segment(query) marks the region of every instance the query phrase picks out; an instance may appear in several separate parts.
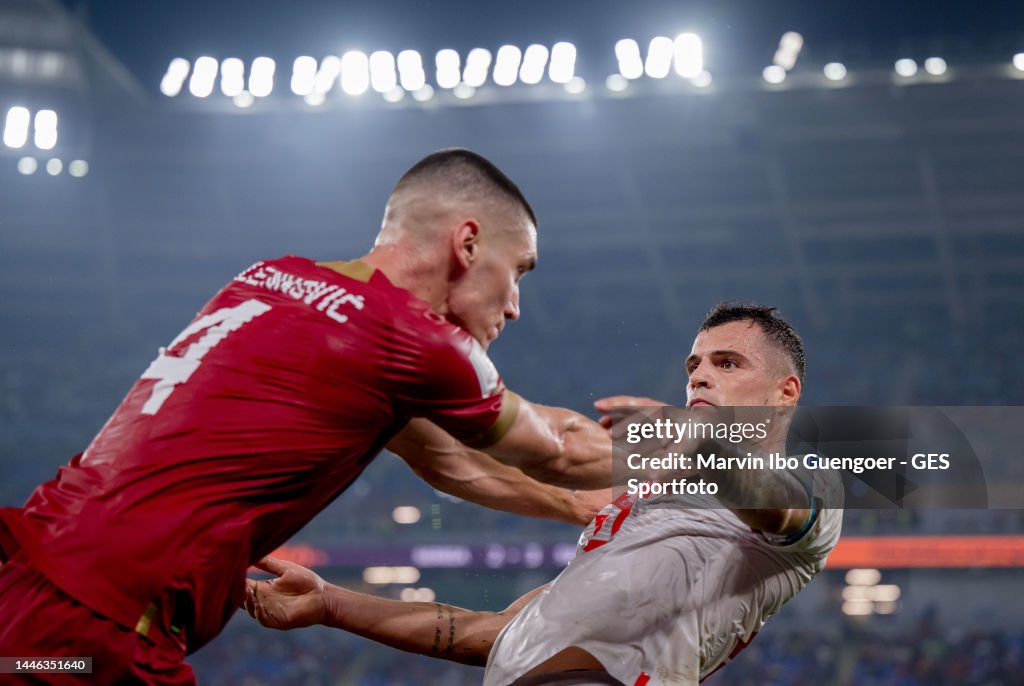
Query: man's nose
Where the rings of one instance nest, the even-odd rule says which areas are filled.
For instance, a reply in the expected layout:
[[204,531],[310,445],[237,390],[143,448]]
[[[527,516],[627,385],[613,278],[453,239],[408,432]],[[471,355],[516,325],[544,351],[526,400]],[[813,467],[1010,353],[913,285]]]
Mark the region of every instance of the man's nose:
[[697,367],[692,370],[689,376],[689,385],[691,389],[704,388],[710,388],[711,382],[710,365],[704,362],[700,362]]
[[509,301],[506,305],[504,312],[505,319],[514,321],[519,319],[520,315],[519,296],[519,292],[518,288],[515,288],[510,297]]

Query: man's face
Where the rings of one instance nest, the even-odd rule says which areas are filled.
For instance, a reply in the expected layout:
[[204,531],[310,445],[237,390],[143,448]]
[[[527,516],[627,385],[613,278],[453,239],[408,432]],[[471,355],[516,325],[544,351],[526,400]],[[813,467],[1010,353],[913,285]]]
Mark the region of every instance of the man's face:
[[519,284],[522,277],[534,268],[537,259],[536,230],[532,223],[526,222],[519,231],[493,232],[482,239],[465,273],[453,287],[448,297],[448,318],[472,335],[485,349],[498,337],[507,321],[518,319],[520,314],[519,297]]
[[793,376],[786,373],[781,351],[777,350],[765,337],[760,326],[748,320],[742,320],[720,325],[698,334],[685,364],[688,377],[687,402],[690,407],[708,404],[718,406],[794,405],[799,397],[799,384],[795,393],[786,392],[786,379]]

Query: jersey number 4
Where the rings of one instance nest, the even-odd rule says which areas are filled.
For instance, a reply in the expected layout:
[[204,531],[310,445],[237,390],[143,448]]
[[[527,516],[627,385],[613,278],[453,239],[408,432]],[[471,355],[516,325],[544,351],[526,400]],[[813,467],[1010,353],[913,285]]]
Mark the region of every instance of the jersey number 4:
[[[178,335],[167,348],[161,348],[157,357],[140,377],[157,380],[147,401],[141,410],[141,414],[154,415],[161,408],[176,386],[189,380],[206,354],[230,334],[252,320],[270,310],[271,306],[253,298],[234,307],[222,308],[199,318]],[[172,349],[188,338],[204,330],[205,334],[187,348],[181,356],[169,355],[168,350]]]

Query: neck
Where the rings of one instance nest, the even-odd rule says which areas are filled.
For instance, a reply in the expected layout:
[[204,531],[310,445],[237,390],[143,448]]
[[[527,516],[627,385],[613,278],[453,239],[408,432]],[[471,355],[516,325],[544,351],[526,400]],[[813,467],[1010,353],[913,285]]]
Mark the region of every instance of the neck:
[[433,310],[442,315],[447,314],[447,262],[439,257],[435,252],[423,250],[421,246],[408,246],[398,242],[375,246],[361,261],[382,272],[393,284],[410,292],[417,297],[427,302]]

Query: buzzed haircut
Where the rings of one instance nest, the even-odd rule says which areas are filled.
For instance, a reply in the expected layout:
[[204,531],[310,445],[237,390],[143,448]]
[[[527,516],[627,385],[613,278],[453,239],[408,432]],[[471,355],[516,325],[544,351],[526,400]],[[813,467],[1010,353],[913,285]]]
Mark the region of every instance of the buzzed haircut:
[[400,178],[393,191],[395,193],[421,182],[437,180],[464,190],[485,194],[492,194],[522,207],[535,227],[537,223],[535,213],[519,187],[493,163],[481,155],[464,148],[447,148],[430,154],[415,164]]
[[782,350],[788,358],[802,384],[805,373],[805,354],[802,339],[792,326],[777,314],[777,308],[752,304],[742,304],[721,302],[708,313],[699,328],[700,332],[707,331],[715,327],[735,321],[748,321],[758,325],[767,340]]

